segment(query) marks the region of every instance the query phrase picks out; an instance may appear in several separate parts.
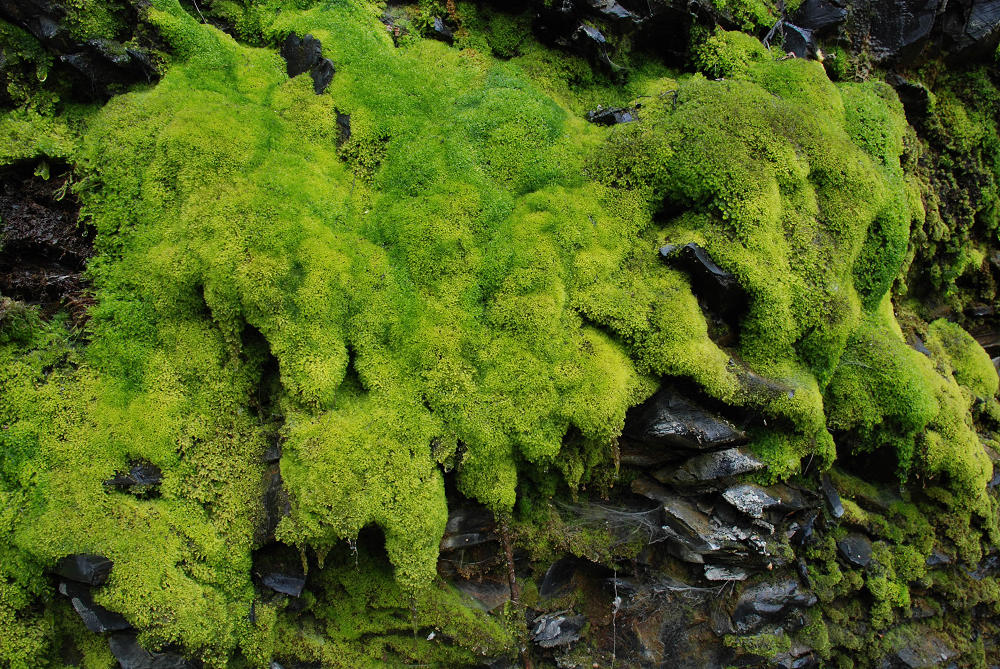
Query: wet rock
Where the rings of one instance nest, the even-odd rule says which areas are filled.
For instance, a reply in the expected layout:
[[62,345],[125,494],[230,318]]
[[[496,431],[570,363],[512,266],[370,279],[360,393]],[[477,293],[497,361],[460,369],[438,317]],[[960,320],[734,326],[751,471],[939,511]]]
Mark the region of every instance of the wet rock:
[[719,450],[746,442],[746,434],[720,415],[700,405],[697,401],[684,396],[672,387],[665,386],[644,403],[628,413],[623,433],[628,439],[662,449],[682,449],[692,451],[704,451]]
[[[141,33],[116,35],[117,39],[100,39],[82,40],[75,37],[67,18],[66,3],[43,0],[0,0],[0,18],[19,26],[32,35],[53,58],[54,72],[49,76],[62,77],[71,85],[71,92],[74,97],[88,101],[103,100],[135,83],[155,81],[159,77],[151,58],[149,45],[138,43],[145,38]],[[138,21],[137,10],[133,5],[125,18],[124,28],[127,33],[134,32]],[[132,3],[122,3],[126,8]]]
[[351,119],[349,114],[342,113],[338,111],[336,115],[336,121],[338,132],[337,143],[338,147],[350,140],[352,135],[351,128]]
[[89,587],[82,584],[69,581],[60,581],[58,588],[59,593],[67,597],[88,630],[100,634],[131,629],[131,624],[119,614],[111,611],[95,603]]
[[194,665],[178,654],[172,653],[151,653],[138,644],[135,635],[129,634],[115,634],[110,637],[109,641],[110,649],[122,669],[192,669]]
[[64,557],[57,562],[54,573],[66,579],[93,586],[100,586],[107,582],[114,563],[104,556],[95,554],[77,554]]
[[870,540],[863,535],[856,533],[851,533],[837,543],[839,552],[849,563],[862,568],[867,567],[872,558],[872,544]]
[[821,489],[829,511],[835,519],[841,518],[844,514],[844,508],[839,494],[833,484],[828,474],[824,473],[821,477]]
[[799,511],[816,506],[816,503],[808,497],[804,491],[786,484],[779,483],[768,487],[765,490],[767,494],[777,499],[778,503],[774,507],[775,510],[790,512]]
[[662,482],[679,486],[703,486],[718,483],[745,474],[761,470],[766,466],[750,453],[740,448],[729,448],[725,450],[701,454],[690,458],[678,467],[666,467],[654,473],[655,477]]
[[911,669],[924,669],[941,666],[959,654],[949,646],[938,636],[927,629],[924,633],[913,635],[912,640],[902,648],[897,650],[894,657],[904,667]]
[[454,509],[449,512],[449,518],[440,545],[440,550],[444,552],[457,550],[479,545],[498,540],[496,533],[496,522],[492,513],[485,509],[470,508],[472,509]]
[[819,32],[834,28],[844,22],[847,16],[847,10],[842,0],[804,0],[791,18],[793,23],[809,30]]
[[126,492],[140,498],[147,498],[159,495],[159,487],[162,480],[162,470],[156,465],[144,459],[139,459],[131,462],[127,471],[119,472],[112,478],[105,481],[104,485],[106,489],[114,489],[122,492]]
[[965,0],[965,2],[957,2],[945,4],[945,15],[942,21],[942,33],[951,40],[950,51],[961,52],[977,46],[977,51],[989,52],[995,45],[1000,19],[1000,3],[996,0]]
[[324,92],[330,83],[335,72],[334,64],[329,59],[322,57],[322,49],[320,41],[308,34],[301,38],[292,31],[281,46],[281,54],[286,62],[286,70],[289,77],[294,77],[305,72],[309,72],[313,80],[315,93],[320,94]]
[[857,4],[851,14],[854,39],[867,39],[872,54],[879,60],[906,60],[912,58],[930,35],[934,25],[936,15],[941,0],[869,0]]
[[925,564],[932,567],[937,566],[947,565],[952,563],[952,559],[941,551],[935,549],[926,557]]
[[636,108],[627,108],[617,107],[603,108],[599,106],[597,109],[587,112],[586,117],[589,122],[599,125],[608,126],[632,122],[638,119]]
[[933,356],[923,341],[919,336],[914,335],[910,337],[909,344],[913,349],[929,358]]
[[430,27],[429,36],[433,38],[447,43],[452,45],[454,38],[454,34],[452,29],[450,28],[442,17],[434,17],[434,18]]
[[736,321],[747,307],[747,294],[734,274],[720,267],[703,247],[693,242],[678,246],[669,244],[660,248],[660,256],[667,263],[689,274],[695,295],[712,311],[718,313],[727,320]]
[[306,577],[301,555],[294,548],[281,544],[272,544],[255,552],[253,556],[253,566],[252,571],[256,581],[260,585],[277,593],[294,597],[299,597],[303,592],[306,582]]
[[815,522],[819,512],[814,512],[809,514],[800,522],[793,523],[790,527],[792,541],[799,546],[804,546],[812,544],[816,540],[815,533]]
[[748,575],[746,571],[738,567],[731,567],[716,565],[706,565],[704,573],[706,579],[710,581],[743,581],[747,579]]
[[813,649],[796,643],[789,652],[778,655],[774,660],[774,665],[780,669],[805,669],[820,666],[816,653]]
[[594,11],[607,18],[621,21],[625,21],[636,24],[641,22],[642,18],[638,15],[629,10],[614,0],[587,0],[588,6]]
[[741,512],[758,519],[763,518],[765,510],[779,504],[780,500],[770,495],[763,487],[752,484],[740,484],[727,488],[723,493],[723,498]]
[[765,622],[779,620],[794,610],[811,607],[817,603],[818,599],[813,593],[801,590],[795,578],[777,581],[761,583],[746,589],[740,597],[731,617],[736,630],[743,634],[757,631]]
[[553,613],[536,617],[533,622],[532,635],[533,641],[542,648],[552,648],[567,645],[580,639],[580,634],[585,622],[585,617],[581,615],[574,615],[568,616],[561,613]]
[[279,464],[275,462],[269,466],[265,472],[266,487],[262,499],[264,514],[255,536],[256,545],[262,545],[272,540],[280,520],[291,513],[290,497],[284,487]]
[[457,589],[472,598],[483,611],[492,611],[502,606],[511,599],[509,586],[503,583],[487,582],[481,582],[470,580],[459,580],[452,583]]
[[792,53],[798,58],[810,58],[815,57],[818,49],[811,30],[784,21],[782,27],[783,38],[782,47],[786,53]]
[[538,594],[543,598],[551,598],[567,594],[572,591],[573,578],[576,572],[577,560],[570,558],[562,558],[550,566],[544,575]]
[[263,585],[279,593],[295,597],[299,597],[303,592],[306,582],[304,577],[294,574],[290,574],[278,572],[268,572],[263,575],[262,580]]

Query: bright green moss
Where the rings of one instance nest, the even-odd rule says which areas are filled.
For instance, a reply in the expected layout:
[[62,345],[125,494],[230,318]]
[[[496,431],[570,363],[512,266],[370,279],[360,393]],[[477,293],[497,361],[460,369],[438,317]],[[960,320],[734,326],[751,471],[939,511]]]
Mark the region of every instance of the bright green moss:
[[[381,657],[451,665],[483,650],[499,653],[512,642],[501,628],[465,612],[434,581],[437,550],[447,514],[442,468],[456,468],[459,490],[499,513],[510,513],[526,480],[544,494],[584,485],[595,469],[611,462],[627,409],[649,396],[662,376],[690,377],[714,397],[777,418],[781,429],[753,435],[775,478],[793,475],[806,455],[828,465],[836,457],[833,433],[857,435],[859,452],[890,447],[902,467],[942,481],[957,508],[989,518],[982,458],[960,388],[904,344],[887,297],[916,208],[899,162],[903,144],[899,103],[882,86],[834,86],[815,61],[780,61],[748,36],[718,33],[702,48],[701,66],[725,81],[640,74],[630,90],[645,95],[639,122],[609,129],[585,124],[581,112],[603,85],[576,59],[556,66],[537,44],[525,44],[510,61],[415,38],[397,49],[368,4],[347,0],[302,11],[266,2],[251,14],[230,5],[246,36],[272,45],[291,32],[314,34],[338,69],[329,90],[317,96],[307,75],[289,79],[275,51],[245,47],[186,13],[176,0],[155,0],[147,16],[174,56],[159,84],[116,97],[84,126],[21,111],[4,116],[5,158],[73,156],[88,177],[81,188],[84,212],[98,230],[89,346],[76,351],[62,329],[19,319],[0,343],[2,491],[10,503],[0,542],[27,574],[0,603],[0,615],[16,629],[7,658],[47,652],[28,604],[44,594],[40,570],[68,552],[103,552],[117,564],[99,599],[141,628],[151,648],[173,642],[217,668],[238,649],[256,667],[277,653],[326,664],[372,665]],[[320,558],[374,524],[382,529],[396,580],[381,566],[320,568],[306,604],[313,619],[292,623],[280,606],[260,605],[252,625],[251,551],[260,516],[265,438],[279,419],[291,513],[279,526],[278,538]],[[748,308],[733,349],[717,345],[687,276],[658,260],[659,244],[701,243],[748,291]],[[535,537],[536,554],[563,550],[604,562],[632,547],[609,539],[608,529],[572,523],[522,494],[520,513],[548,529]],[[162,496],[148,500],[105,491],[101,483],[138,457],[163,468]],[[917,572],[912,554],[902,552],[868,588],[892,610]],[[842,574],[829,545],[815,586],[826,602],[864,587],[859,573]],[[410,619],[483,644],[434,647],[399,632]],[[351,116],[351,139],[343,143],[336,114]],[[262,380],[272,357],[281,383],[267,388]],[[380,610],[363,630],[356,621],[369,608]]]
[[976,341],[976,340],[958,325],[939,318],[928,327],[927,345],[940,363],[947,366],[944,373],[953,375],[956,382],[977,396],[986,399],[991,399],[996,395],[1000,380],[989,356]]

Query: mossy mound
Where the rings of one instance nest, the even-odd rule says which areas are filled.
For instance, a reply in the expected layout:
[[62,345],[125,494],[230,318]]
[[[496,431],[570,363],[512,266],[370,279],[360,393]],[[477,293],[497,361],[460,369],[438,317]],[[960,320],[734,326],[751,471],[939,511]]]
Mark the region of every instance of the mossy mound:
[[[689,377],[717,399],[756,410],[777,425],[755,437],[774,478],[795,475],[804,457],[833,462],[835,433],[856,437],[855,451],[892,446],[902,470],[941,480],[959,510],[995,524],[984,490],[988,463],[969,420],[970,392],[993,401],[981,354],[960,333],[935,325],[939,367],[905,345],[886,293],[902,267],[911,223],[924,216],[900,162],[906,120],[892,90],[879,83],[834,85],[815,61],[779,60],[750,37],[719,33],[702,50],[702,68],[727,80],[639,72],[628,90],[643,102],[640,122],[610,129],[585,124],[578,106],[590,96],[547,67],[536,44],[492,54],[414,38],[398,50],[368,2],[344,0],[305,10],[268,5],[247,20],[246,32],[274,45],[291,32],[314,34],[338,69],[328,90],[317,96],[307,75],[290,79],[274,49],[247,47],[189,15],[176,0],[154,0],[145,17],[173,54],[161,81],[64,120],[22,110],[2,120],[16,136],[5,157],[61,156],[79,164],[83,212],[96,227],[98,256],[90,265],[97,301],[83,348],[58,323],[0,326],[0,494],[3,504],[0,616],[14,629],[0,655],[17,667],[56,651],[30,603],[50,592],[42,571],[66,554],[92,551],[112,558],[116,568],[97,601],[125,615],[151,647],[174,643],[211,666],[224,666],[238,649],[254,667],[285,651],[306,660],[359,665],[390,652],[408,660],[450,662],[507,644],[507,633],[484,614],[456,614],[432,580],[447,513],[444,472],[455,469],[460,491],[498,513],[512,510],[523,478],[581,484],[596,463],[612,460],[627,410],[652,394],[661,376]],[[359,585],[342,563],[319,569],[322,590],[337,592],[312,610],[322,640],[288,651],[312,632],[290,632],[281,607],[258,603],[251,575],[251,552],[264,515],[264,448],[275,430],[282,439],[281,470],[292,508],[275,533],[280,541],[323,555],[372,524],[381,527],[395,575]],[[688,276],[657,258],[658,245],[698,242],[741,283],[750,299],[735,348],[716,344]],[[336,626],[360,600],[395,610],[372,622],[372,633],[398,636],[402,593],[411,595],[420,625],[452,630],[459,647],[439,651],[403,639],[376,643]],[[136,458],[155,464],[165,473],[157,497],[138,498],[102,485]],[[263,381],[273,359],[281,381],[274,389]],[[868,374],[876,354],[892,361]],[[30,143],[25,129],[47,129]]]

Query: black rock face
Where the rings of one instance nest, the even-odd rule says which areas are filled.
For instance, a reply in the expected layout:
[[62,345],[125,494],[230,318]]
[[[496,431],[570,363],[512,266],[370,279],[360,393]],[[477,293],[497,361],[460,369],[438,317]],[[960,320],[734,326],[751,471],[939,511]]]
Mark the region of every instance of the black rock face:
[[282,45],[280,53],[286,62],[286,70],[289,77],[294,77],[309,71],[314,83],[314,91],[318,94],[323,93],[329,85],[335,72],[335,67],[332,61],[322,56],[322,46],[319,40],[308,34],[300,38],[296,33],[291,32]]
[[54,573],[64,578],[91,586],[100,586],[107,582],[113,566],[113,562],[104,556],[92,554],[78,554],[68,556],[60,560],[56,565]]
[[119,472],[112,478],[104,482],[105,488],[129,493],[142,498],[157,496],[159,492],[159,486],[162,480],[162,472],[160,467],[146,460],[137,460],[130,463],[127,471]]
[[628,439],[659,449],[681,449],[687,451],[705,451],[720,450],[746,442],[746,434],[735,425],[720,415],[700,405],[696,400],[685,397],[676,389],[666,386],[642,405],[629,412],[623,434]]
[[580,639],[580,633],[586,620],[583,615],[569,616],[558,614],[541,615],[533,621],[532,640],[542,648],[550,648],[567,645]]
[[111,611],[95,603],[88,587],[84,585],[70,581],[61,581],[58,587],[59,593],[67,597],[84,624],[91,632],[103,634],[131,629],[131,624],[119,614]]
[[587,112],[586,116],[588,121],[595,124],[608,126],[613,125],[632,122],[638,119],[637,109],[633,108],[619,108],[617,107],[605,108],[598,107],[597,109]]
[[813,593],[801,590],[797,581],[793,579],[765,582],[747,589],[742,595],[732,615],[732,621],[738,631],[745,633],[758,629],[768,620],[779,620],[793,610],[811,607],[817,603],[818,599]]
[[660,250],[660,257],[670,265],[688,274],[695,294],[707,310],[718,315],[736,328],[740,319],[748,304],[748,296],[735,275],[719,266],[704,248],[695,243],[688,243],[681,246],[665,245]]
[[814,31],[825,31],[836,27],[843,23],[847,16],[847,9],[843,0],[804,0],[791,18],[793,23],[806,29]]
[[844,508],[839,494],[833,484],[828,474],[823,474],[821,478],[821,490],[826,501],[829,512],[835,518],[840,519],[844,514]]
[[655,477],[662,482],[677,486],[709,486],[765,468],[765,464],[748,452],[739,448],[729,448],[721,451],[706,453],[692,457],[677,467],[667,467],[655,473]]
[[173,653],[151,653],[138,644],[134,634],[115,634],[110,637],[109,641],[110,649],[122,669],[192,669],[194,665],[181,656]]
[[872,543],[868,538],[860,534],[854,533],[848,535],[837,544],[840,554],[850,563],[858,567],[867,567],[872,558]]
[[[73,85],[74,96],[89,101],[103,101],[133,84],[158,80],[159,74],[155,67],[149,46],[125,45],[133,35],[128,34],[116,35],[117,40],[104,38],[81,41],[72,36],[66,22],[67,13],[62,3],[45,0],[0,0],[0,18],[27,30],[54,58],[58,69],[57,76],[65,76]],[[117,9],[126,20],[127,32],[134,31],[139,19],[135,5],[122,2]]]

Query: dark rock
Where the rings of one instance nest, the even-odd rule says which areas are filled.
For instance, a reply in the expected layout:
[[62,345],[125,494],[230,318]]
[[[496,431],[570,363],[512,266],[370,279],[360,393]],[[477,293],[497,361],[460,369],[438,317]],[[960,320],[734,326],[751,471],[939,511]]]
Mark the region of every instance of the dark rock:
[[728,321],[737,321],[746,309],[748,299],[745,291],[734,274],[720,267],[703,247],[693,242],[681,246],[667,245],[660,248],[660,256],[667,263],[685,272],[689,275],[694,293],[710,311],[715,312]]
[[598,46],[604,46],[608,41],[600,30],[592,26],[585,24],[580,24],[574,34],[574,39],[591,43]]
[[847,16],[847,11],[843,1],[835,0],[804,0],[791,18],[792,22],[797,25],[812,31],[824,31],[837,26],[844,22]]
[[800,589],[798,582],[794,579],[761,583],[746,589],[740,597],[732,615],[732,620],[735,627],[742,634],[750,633],[760,628],[765,622],[778,620],[794,610],[811,607],[817,603],[818,599],[814,594]]
[[791,53],[800,58],[814,58],[817,52],[817,47],[811,30],[786,22],[782,22],[782,28],[783,40],[782,47],[786,53]]
[[511,599],[509,586],[503,583],[489,582],[481,582],[470,580],[459,580],[452,583],[456,588],[473,599],[483,611],[492,611],[502,606]]
[[913,58],[931,34],[941,0],[869,0],[865,2],[860,2],[852,8],[851,16],[853,36],[855,40],[867,40],[870,51],[876,59],[885,60],[905,61]]
[[760,486],[752,484],[740,484],[727,488],[723,493],[723,498],[741,512],[758,519],[763,518],[765,510],[779,504],[780,500],[768,494],[767,490]]
[[496,522],[492,513],[485,509],[470,508],[472,509],[455,509],[450,511],[444,534],[441,541],[440,550],[446,552],[479,545],[498,540],[496,533]]
[[104,556],[93,554],[77,554],[65,557],[57,562],[54,573],[64,578],[93,586],[100,586],[107,582],[114,563]]
[[796,545],[804,546],[812,544],[815,540],[815,522],[819,512],[814,512],[807,515],[801,523],[794,523],[791,528],[793,531],[791,538]]
[[564,557],[552,564],[546,571],[539,589],[539,596],[546,599],[567,594],[572,591],[573,578],[576,572],[577,561],[572,558]]
[[704,572],[705,578],[710,581],[742,581],[748,578],[747,572],[741,568],[716,565],[705,565]]
[[722,482],[735,477],[763,469],[766,465],[748,452],[739,448],[730,448],[725,450],[700,454],[689,459],[678,467],[666,467],[654,473],[655,477],[662,482],[679,486],[703,486]]
[[952,559],[941,551],[935,549],[926,557],[925,564],[932,567],[937,566],[947,565],[952,563]]
[[252,572],[258,584],[275,592],[293,597],[299,597],[303,592],[306,582],[305,568],[302,562],[302,558],[298,551],[291,547],[283,544],[270,544],[254,553]]
[[262,580],[263,585],[279,593],[295,597],[299,597],[303,592],[306,582],[304,577],[294,574],[289,574],[277,572],[269,572],[263,575]]
[[567,645],[580,639],[580,634],[585,622],[584,616],[580,615],[569,616],[559,613],[541,615],[533,620],[532,640],[542,648],[552,648]]
[[433,38],[447,43],[452,45],[454,38],[454,34],[452,29],[447,24],[442,17],[434,17],[430,29],[429,36]]
[[945,5],[945,13],[941,23],[942,32],[949,42],[948,46],[951,53],[959,53],[968,50],[973,50],[981,53],[991,53],[996,46],[997,34],[1000,27],[1000,0],[962,0],[955,2],[950,2]]
[[707,560],[746,567],[753,564],[764,565],[773,558],[767,542],[752,530],[737,524],[731,524],[700,509],[695,498],[682,496],[646,478],[633,480],[632,491],[661,503],[662,517],[661,538],[672,555],[683,561],[695,564],[703,564]]
[[693,451],[704,451],[717,450],[744,443],[747,435],[726,419],[702,406],[694,400],[683,396],[675,389],[665,386],[645,402],[628,413],[623,435],[629,439],[663,449],[681,449]]
[[640,23],[642,19],[640,16],[632,12],[614,0],[587,0],[587,3],[592,10],[605,17],[616,20],[629,22],[635,24]]
[[279,442],[275,441],[266,448],[263,455],[264,462],[271,464],[279,462],[282,456],[282,448]]
[[291,510],[290,498],[284,487],[279,463],[272,463],[265,472],[266,485],[262,500],[264,513],[261,524],[257,529],[255,540],[258,546],[273,540],[275,531],[282,518],[290,514]]
[[833,517],[837,519],[841,518],[844,514],[844,508],[839,494],[835,488],[828,474],[824,473],[821,477],[821,489],[827,505],[828,509]]
[[337,145],[340,146],[350,140],[352,135],[351,130],[351,119],[349,114],[342,113],[338,111],[336,117],[336,121],[338,132]]
[[331,81],[336,69],[331,61],[322,56],[322,47],[320,41],[308,34],[301,38],[292,31],[281,46],[281,54],[286,62],[286,70],[289,77],[294,77],[308,71],[313,79],[316,94],[323,93]]
[[922,354],[930,358],[933,356],[922,340],[919,336],[914,335],[910,337],[910,341],[909,343],[912,348]]
[[59,593],[66,596],[88,630],[100,634],[131,629],[131,624],[119,614],[111,611],[95,603],[90,590],[87,586],[70,581],[60,581],[58,588]]
[[924,669],[941,666],[958,655],[956,651],[950,647],[938,636],[929,630],[925,633],[913,635],[912,640],[902,648],[896,651],[895,658],[904,667],[911,669]]
[[851,533],[837,543],[840,554],[850,563],[861,568],[867,567],[872,558],[872,544],[870,540],[863,535],[856,533]]
[[134,634],[115,634],[110,637],[109,641],[110,649],[122,669],[192,669],[193,665],[182,656],[174,653],[151,653],[138,644]]
[[638,119],[636,108],[625,108],[617,107],[603,108],[599,106],[597,109],[587,112],[586,118],[590,122],[599,125],[608,126],[632,122]]
[[995,310],[992,306],[984,304],[974,304],[965,308],[964,312],[968,316],[974,318],[986,318],[995,315]]
[[[0,18],[19,26],[29,32],[53,58],[56,65],[54,77],[64,76],[71,86],[72,96],[89,101],[104,100],[134,83],[154,81],[158,76],[149,51],[151,45],[137,43],[145,37],[136,29],[138,18],[136,7],[132,7],[125,21],[125,28],[130,34],[117,35],[120,39],[95,39],[83,41],[74,37],[67,19],[66,3],[43,0],[0,0]],[[124,47],[129,41],[133,45]]]
[[159,486],[162,480],[162,470],[156,465],[144,459],[140,459],[130,462],[128,471],[116,473],[114,477],[104,482],[105,489],[116,489],[143,498],[159,495]]
[[768,487],[765,490],[767,494],[777,499],[778,503],[773,508],[780,511],[791,512],[799,511],[816,506],[816,502],[809,498],[804,491],[786,484],[779,483]]

